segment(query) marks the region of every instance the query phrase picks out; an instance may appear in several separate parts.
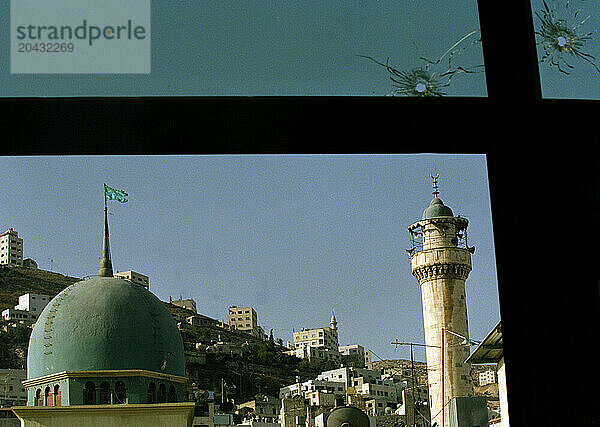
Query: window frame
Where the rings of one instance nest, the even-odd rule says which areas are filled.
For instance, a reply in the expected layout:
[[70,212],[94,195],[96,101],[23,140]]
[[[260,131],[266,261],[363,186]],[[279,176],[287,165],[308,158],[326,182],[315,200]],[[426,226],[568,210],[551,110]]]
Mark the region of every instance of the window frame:
[[[477,0],[486,76],[487,98],[467,98],[449,97],[437,99],[344,97],[185,98],[36,98],[0,99],[0,126],[13,133],[11,155],[95,154],[250,153],[387,153],[394,152],[487,153],[502,321],[505,330],[506,376],[509,387],[509,413],[522,424],[542,424],[550,415],[559,416],[551,409],[557,398],[552,396],[524,409],[510,402],[526,401],[534,395],[527,384],[535,384],[534,376],[551,368],[550,361],[540,360],[538,373],[531,372],[525,361],[558,336],[569,326],[573,342],[583,342],[578,308],[576,316],[562,316],[560,325],[550,332],[543,329],[542,319],[548,318],[548,324],[572,302],[568,293],[554,299],[543,296],[545,304],[510,288],[514,283],[514,235],[510,243],[505,240],[512,230],[504,212],[525,220],[518,211],[540,186],[540,175],[544,175],[544,187],[559,191],[575,207],[585,206],[592,196],[577,189],[576,182],[589,177],[581,171],[569,177],[560,166],[583,157],[571,154],[560,160],[558,154],[540,164],[535,147],[528,149],[520,144],[524,137],[531,141],[587,139],[598,141],[588,133],[589,119],[600,105],[598,100],[559,100],[542,98],[530,0],[495,2]],[[563,407],[570,407],[569,420],[574,424],[590,411],[585,402],[563,394]],[[542,269],[545,264],[561,270],[557,253],[546,259],[544,264],[537,258],[528,259],[531,270],[550,283],[558,283]],[[572,243],[556,233],[551,244],[553,248],[568,248]],[[553,229],[555,218],[535,218],[538,229]],[[596,300],[590,290],[580,286],[577,297],[583,302]],[[491,148],[483,141],[490,135],[504,140],[504,146]],[[423,132],[423,118],[435,118],[435,130]],[[457,124],[467,124],[468,133],[456,131]],[[564,195],[567,183],[578,197]],[[543,289],[551,296],[559,295],[550,287]],[[527,320],[540,329],[529,332]],[[181,138],[172,138],[172,129],[178,129]],[[589,165],[584,161],[578,169],[585,172]],[[365,120],[366,112],[376,119]],[[353,140],[359,143],[358,149],[351,146]],[[529,272],[520,279],[534,277]],[[191,145],[189,141],[206,141]]]

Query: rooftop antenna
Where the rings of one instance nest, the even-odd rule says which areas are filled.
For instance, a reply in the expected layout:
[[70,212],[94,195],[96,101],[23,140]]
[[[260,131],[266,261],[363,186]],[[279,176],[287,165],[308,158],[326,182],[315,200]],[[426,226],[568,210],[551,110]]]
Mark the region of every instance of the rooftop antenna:
[[436,199],[439,193],[437,184],[437,180],[439,177],[439,173],[436,173],[436,175],[430,174],[430,177],[433,181],[433,190],[434,190],[432,194],[433,194]]

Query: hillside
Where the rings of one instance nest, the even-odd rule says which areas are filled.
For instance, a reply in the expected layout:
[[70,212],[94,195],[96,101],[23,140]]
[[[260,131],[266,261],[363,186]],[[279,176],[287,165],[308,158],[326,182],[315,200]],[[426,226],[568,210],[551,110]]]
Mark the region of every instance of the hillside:
[[53,297],[65,288],[81,279],[43,270],[19,267],[0,266],[0,310],[13,307],[18,304],[18,297],[23,294],[28,293],[33,293],[49,295]]
[[[372,366],[373,370],[381,371],[382,370],[386,373],[409,378],[413,375],[411,369],[412,365],[410,360],[404,360],[400,359],[398,360],[381,360],[372,362]],[[427,364],[424,362],[414,361],[414,369],[418,384],[427,384]]]

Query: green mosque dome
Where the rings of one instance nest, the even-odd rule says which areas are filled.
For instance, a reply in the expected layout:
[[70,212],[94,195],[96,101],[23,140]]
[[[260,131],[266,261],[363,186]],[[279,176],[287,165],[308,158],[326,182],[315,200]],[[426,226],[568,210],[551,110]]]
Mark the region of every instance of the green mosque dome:
[[157,297],[142,286],[122,279],[110,277],[95,277],[72,284],[49,302],[37,320],[30,338],[27,361],[27,375],[31,379],[64,371],[136,370],[145,370],[185,377],[185,364],[182,338],[175,322],[169,311]]
[[451,209],[443,204],[442,200],[436,197],[431,201],[429,206],[424,211],[422,219],[428,219],[438,217],[454,217],[453,213]]

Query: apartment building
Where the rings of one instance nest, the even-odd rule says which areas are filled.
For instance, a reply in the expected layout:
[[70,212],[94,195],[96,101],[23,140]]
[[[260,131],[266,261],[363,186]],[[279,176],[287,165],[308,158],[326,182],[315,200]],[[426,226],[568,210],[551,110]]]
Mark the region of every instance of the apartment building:
[[8,321],[14,321],[28,323],[35,323],[40,314],[52,298],[51,296],[39,294],[27,293],[19,297],[19,303],[14,308],[9,308],[2,311],[2,318]]
[[353,385],[353,380],[356,378],[364,378],[368,381],[374,381],[378,379],[381,380],[381,376],[379,372],[361,368],[349,367],[343,367],[336,369],[322,372],[317,378],[319,380],[339,381],[345,383],[348,387]]
[[280,399],[287,398],[291,398],[295,396],[301,396],[307,399],[309,394],[315,391],[319,391],[331,394],[336,396],[336,398],[343,398],[346,394],[346,383],[339,381],[330,381],[318,379],[310,380],[300,383],[296,383],[280,388],[279,395]]
[[341,357],[339,349],[337,322],[334,314],[332,316],[329,327],[310,329],[303,328],[298,332],[293,332],[293,341],[294,339],[293,349],[288,353],[300,358],[331,360],[338,362]]
[[365,368],[369,369],[372,365],[371,356],[371,352],[367,350],[362,346],[357,344],[352,344],[354,345],[339,346],[339,350],[341,357],[341,362],[346,366],[351,366],[359,368]]
[[122,278],[124,279],[143,286],[147,289],[149,289],[149,277],[140,273],[131,270],[127,271],[114,273],[114,277]]
[[0,265],[23,266],[23,240],[18,237],[18,233],[11,228],[10,229],[1,234],[0,235]]
[[258,325],[257,318],[257,313],[253,307],[246,307],[230,306],[228,309],[227,322],[232,330],[236,330],[253,335],[258,338],[264,339],[264,329]]

